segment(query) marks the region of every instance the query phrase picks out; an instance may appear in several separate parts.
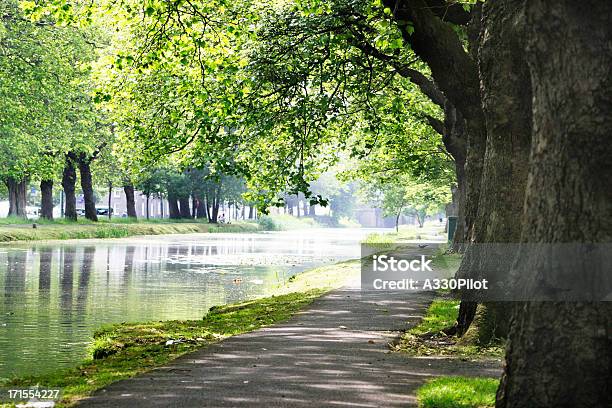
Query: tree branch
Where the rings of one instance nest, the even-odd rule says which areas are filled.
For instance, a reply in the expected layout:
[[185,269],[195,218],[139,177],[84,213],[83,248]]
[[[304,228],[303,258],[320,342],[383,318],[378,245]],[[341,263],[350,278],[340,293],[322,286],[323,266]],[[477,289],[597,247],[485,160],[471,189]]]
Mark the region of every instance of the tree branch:
[[470,21],[471,17],[470,13],[465,10],[461,4],[453,2],[454,3],[449,3],[445,0],[427,0],[427,4],[432,12],[443,21],[449,22],[458,25],[467,25]]
[[444,123],[440,120],[429,115],[425,114],[425,117],[429,124],[435,131],[441,135],[444,135]]
[[476,64],[465,50],[461,41],[451,26],[435,15],[424,0],[383,0],[384,5],[390,8],[406,42],[410,44],[413,50],[430,68],[435,82],[446,97],[450,99],[454,106],[460,107],[467,119],[482,120],[478,72]]
[[399,75],[408,79],[420,88],[420,90],[436,104],[443,108],[444,108],[446,102],[446,98],[433,81],[417,70],[410,68],[408,64],[400,63],[396,57],[383,53],[371,45],[362,37],[358,33],[354,33],[356,40],[351,41],[352,45],[359,49],[366,54],[385,62],[392,66]]

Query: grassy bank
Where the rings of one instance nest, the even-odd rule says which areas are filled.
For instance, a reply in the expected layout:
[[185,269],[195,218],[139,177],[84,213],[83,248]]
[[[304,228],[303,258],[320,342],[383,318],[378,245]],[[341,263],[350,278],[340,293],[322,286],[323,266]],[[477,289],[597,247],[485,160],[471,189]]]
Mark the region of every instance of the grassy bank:
[[182,320],[119,324],[102,328],[95,333],[90,348],[91,357],[75,368],[61,370],[45,375],[17,378],[3,385],[11,387],[27,387],[39,385],[43,388],[63,388],[63,398],[58,406],[68,406],[92,392],[113,382],[130,377],[164,364],[182,355],[219,341],[230,336],[250,331],[285,320],[326,292],[342,285],[350,279],[359,279],[359,261],[348,261],[311,270],[298,275],[286,285],[278,288],[274,296],[231,305],[214,307],[200,320]]
[[288,215],[263,215],[258,218],[257,222],[262,229],[270,231],[279,231],[295,229],[301,229],[322,227],[326,226],[317,222],[314,218],[306,217],[295,217]]
[[81,218],[77,221],[69,221],[61,219],[51,221],[43,220],[29,220],[15,217],[5,218],[0,218],[0,242],[30,241],[37,240],[55,240],[105,238],[121,238],[140,235],[182,234],[191,233],[243,232],[272,231],[326,227],[312,218],[304,217],[299,218],[287,215],[269,216],[263,215],[256,221],[240,221],[229,224],[211,224],[205,221],[187,220],[153,219],[148,220],[123,218],[113,218],[112,220],[102,217],[96,223]]
[[51,222],[36,222],[36,228],[33,228],[33,222],[10,223],[0,223],[0,242],[30,241],[37,240],[56,240],[102,238],[122,238],[131,236],[144,235],[231,232],[251,232],[260,231],[261,227],[257,224],[252,222],[240,222],[229,224],[210,224],[206,222],[184,222],[136,221],[129,222],[120,219],[111,221],[104,220],[97,223],[80,221],[76,222],[59,221]]
[[381,233],[371,233],[361,242],[375,249],[384,250],[391,250],[399,245],[407,243],[414,240],[426,240],[435,238],[438,239],[446,235],[441,226],[433,226],[430,224],[426,224],[423,228],[413,225],[401,225],[397,231]]
[[492,378],[464,377],[440,377],[428,382],[417,390],[417,399],[421,408],[486,408],[495,406],[495,395],[500,380]]

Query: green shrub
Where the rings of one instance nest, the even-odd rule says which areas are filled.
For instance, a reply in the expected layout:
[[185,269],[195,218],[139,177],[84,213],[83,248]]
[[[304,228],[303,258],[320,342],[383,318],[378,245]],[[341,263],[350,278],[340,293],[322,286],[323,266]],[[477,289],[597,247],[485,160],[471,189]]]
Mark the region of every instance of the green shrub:
[[275,222],[273,218],[269,216],[266,215],[260,216],[257,221],[257,222],[260,227],[260,229],[267,231],[276,231],[281,230],[281,226]]

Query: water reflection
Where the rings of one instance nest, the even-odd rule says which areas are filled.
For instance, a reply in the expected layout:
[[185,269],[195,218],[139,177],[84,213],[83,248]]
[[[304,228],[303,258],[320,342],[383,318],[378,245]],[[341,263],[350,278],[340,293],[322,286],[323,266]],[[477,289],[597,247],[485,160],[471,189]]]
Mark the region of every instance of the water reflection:
[[51,276],[51,267],[52,263],[53,251],[51,248],[41,248],[39,251],[39,283],[38,287],[40,296],[48,295],[48,292],[50,288]]
[[[92,332],[103,324],[128,321],[199,318],[213,305],[228,303],[267,294],[295,273],[313,266],[359,256],[358,242],[367,232],[322,230],[305,233],[194,235],[107,241],[84,241],[80,243],[40,244],[0,249],[0,305],[0,377],[39,373],[60,367],[73,365],[84,357]],[[235,284],[236,276],[240,276],[240,284]]]

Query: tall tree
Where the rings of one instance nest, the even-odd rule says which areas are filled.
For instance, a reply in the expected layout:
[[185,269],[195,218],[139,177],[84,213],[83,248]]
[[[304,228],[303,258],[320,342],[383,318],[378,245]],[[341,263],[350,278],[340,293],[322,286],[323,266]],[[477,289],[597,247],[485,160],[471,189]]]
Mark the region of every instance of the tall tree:
[[53,180],[42,180],[40,184],[41,196],[41,204],[40,217],[44,219],[51,220],[53,219],[53,211],[54,207],[53,198]]
[[[612,214],[612,145],[608,142],[612,130],[612,83],[609,68],[612,64],[612,28],[610,24],[611,2],[589,1],[577,3],[570,0],[551,2],[540,0],[525,1],[527,40],[526,52],[533,91],[533,134],[521,241],[526,242],[562,243],[575,242],[609,243],[612,238],[612,220],[604,214]],[[603,407],[612,405],[612,394],[608,391],[612,380],[612,304],[605,302],[578,303],[576,302],[525,302],[515,308],[503,379],[497,397],[497,406],[505,408],[544,406],[567,407]],[[537,268],[521,279],[537,280]],[[586,280],[595,272],[587,268],[579,278]],[[539,254],[530,260],[535,265]]]
[[65,218],[69,220],[76,221],[77,219],[76,204],[76,196],[75,189],[77,177],[76,168],[76,155],[70,151],[65,157],[65,162],[62,177],[62,188],[63,186],[65,204],[64,213]]
[[[483,109],[486,125],[486,144],[476,222],[474,226],[473,239],[477,246],[467,250],[457,276],[462,277],[487,277],[487,271],[500,269],[509,261],[495,250],[502,247],[488,245],[484,251],[479,243],[517,243],[520,239],[524,196],[527,180],[528,162],[531,139],[531,90],[529,73],[521,39],[524,35],[523,0],[495,0],[484,4],[478,63],[481,82]],[[487,342],[493,338],[504,338],[508,335],[510,306],[504,303],[489,303],[487,312],[482,314],[488,319],[479,325],[481,342]],[[473,301],[463,301],[458,327],[460,336],[468,329],[476,311],[476,296]]]
[[[82,135],[83,123],[92,123],[88,111],[92,110],[86,82],[89,75],[87,65],[94,57],[92,41],[94,31],[73,27],[62,27],[54,14],[41,14],[39,20],[33,21],[24,13],[31,3],[25,1],[21,5],[15,0],[6,0],[0,4],[0,92],[2,99],[0,106],[0,115],[3,119],[0,125],[0,159],[3,165],[0,171],[0,178],[13,187],[29,181],[45,181],[45,215],[49,215],[49,187],[60,172],[65,156]],[[13,202],[12,207],[16,215],[26,216],[22,198],[23,190],[9,196]]]
[[81,187],[83,193],[85,209],[85,217],[92,221],[98,221],[96,206],[96,200],[94,192],[91,168],[91,164],[92,158],[87,156],[85,153],[81,153],[78,157],[77,162],[80,174]]

